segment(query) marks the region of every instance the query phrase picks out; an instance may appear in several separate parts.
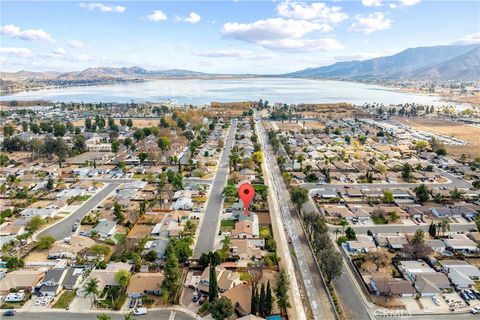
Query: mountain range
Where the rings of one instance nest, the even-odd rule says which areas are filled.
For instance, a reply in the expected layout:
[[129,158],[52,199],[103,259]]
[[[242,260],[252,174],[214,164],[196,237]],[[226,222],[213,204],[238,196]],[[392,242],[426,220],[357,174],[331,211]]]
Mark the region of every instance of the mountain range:
[[[340,62],[331,65],[314,68],[309,68],[295,72],[277,75],[267,75],[271,77],[288,77],[349,80],[354,81],[403,80],[480,80],[480,44],[471,44],[469,45],[451,45],[411,48],[390,56],[380,57],[367,60],[360,60]],[[75,71],[62,73],[49,71],[43,72],[20,71],[12,73],[0,72],[0,85],[1,93],[7,93],[50,86],[65,86],[86,85],[117,82],[122,81],[140,81],[163,78],[212,78],[241,76],[246,77],[263,76],[257,75],[213,74],[177,69],[151,71],[136,66],[117,68],[105,67],[89,68],[82,71]]]
[[473,44],[471,45],[457,45],[411,48],[390,56],[376,58],[360,61],[353,61],[339,62],[328,66],[324,66],[316,68],[309,68],[283,75],[289,77],[312,78],[334,79],[357,80],[372,80],[376,79],[393,80],[400,80],[404,79],[417,80],[480,80],[480,44]]

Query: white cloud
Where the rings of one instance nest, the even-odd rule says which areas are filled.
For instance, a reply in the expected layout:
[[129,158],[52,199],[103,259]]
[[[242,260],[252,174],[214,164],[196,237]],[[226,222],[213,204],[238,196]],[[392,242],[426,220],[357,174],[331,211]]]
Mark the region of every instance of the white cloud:
[[148,20],[156,22],[165,21],[168,19],[167,15],[160,10],[153,10],[155,11],[151,14],[147,16]]
[[367,34],[377,31],[382,30],[389,29],[391,25],[391,20],[385,18],[384,14],[380,12],[373,13],[368,15],[369,16],[357,15],[355,17],[356,20],[349,29],[349,31],[354,31],[363,32]]
[[338,23],[343,21],[347,19],[348,15],[342,12],[342,8],[336,6],[332,7],[328,7],[325,3],[319,3],[321,2],[307,4],[302,2],[284,1],[278,5],[276,9],[279,16],[290,18],[298,20],[311,20],[316,22],[329,23]]
[[27,48],[19,48],[12,47],[8,48],[0,48],[0,54],[5,54],[12,55],[24,58],[32,56],[32,52]]
[[315,31],[329,32],[332,29],[327,25],[299,20],[288,20],[281,18],[270,18],[272,19],[258,20],[252,23],[225,23],[221,30],[221,34],[225,37],[252,43],[257,43],[265,41],[279,40],[293,38],[299,38],[308,33]]
[[419,3],[422,0],[400,0],[401,3],[406,6],[411,6]]
[[301,39],[289,39],[271,40],[267,40],[259,42],[259,44],[266,48],[294,52],[303,52],[326,51],[332,51],[341,49],[344,47],[334,38],[324,38],[320,39],[307,40]]
[[126,11],[126,7],[118,5],[117,6],[111,5],[107,5],[100,3],[81,3],[78,5],[82,8],[84,8],[92,11],[97,9],[101,12],[105,12],[122,13]]
[[365,60],[375,58],[381,56],[380,54],[373,52],[360,52],[358,53],[357,53],[349,55],[338,56],[334,57],[336,61],[342,61],[361,60]]
[[213,58],[237,58],[249,60],[265,60],[273,58],[277,56],[277,54],[267,52],[263,53],[253,52],[248,50],[228,49],[221,49],[217,50],[203,51],[196,50],[192,51],[192,54],[202,57]]
[[16,38],[24,40],[28,40],[32,41],[34,40],[43,41],[49,43],[53,43],[55,42],[52,36],[48,33],[42,29],[31,29],[21,30],[18,26],[12,25],[7,25],[0,27],[0,34],[13,38]]
[[392,9],[396,9],[397,7],[397,5],[393,3],[389,4],[389,7]]
[[218,50],[202,51],[196,50],[192,51],[193,54],[197,56],[206,57],[215,57],[219,58],[226,57],[226,58],[233,57],[241,57],[246,55],[250,53],[250,51],[243,50],[227,49],[222,49]]
[[64,55],[66,54],[66,50],[62,48],[58,48],[56,49],[52,52],[56,55]]
[[480,32],[472,34],[471,34],[464,37],[453,43],[454,44],[480,44]]
[[69,47],[78,49],[79,48],[84,48],[85,46],[85,44],[83,42],[75,40],[72,40],[67,43],[67,44]]
[[380,0],[362,0],[362,4],[367,7],[372,7],[370,6],[378,7],[382,5]]
[[201,20],[201,16],[194,12],[190,12],[188,16],[186,18],[182,19],[183,21],[194,24],[199,22]]

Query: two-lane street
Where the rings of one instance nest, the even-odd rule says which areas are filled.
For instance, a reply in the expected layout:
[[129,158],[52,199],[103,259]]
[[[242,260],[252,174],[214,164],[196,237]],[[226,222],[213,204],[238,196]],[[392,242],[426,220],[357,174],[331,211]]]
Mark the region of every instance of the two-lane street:
[[71,235],[71,230],[72,226],[78,219],[81,220],[84,216],[98,205],[112,193],[121,183],[120,181],[108,183],[105,187],[84,203],[75,211],[65,218],[57,223],[53,225],[48,227],[37,234],[36,238],[39,238],[43,236],[49,235],[53,236],[56,240],[60,240]]
[[218,234],[221,211],[223,204],[222,192],[227,180],[229,172],[229,157],[234,141],[237,123],[234,119],[231,124],[228,132],[224,149],[221,156],[216,174],[211,187],[211,191],[201,225],[194,252],[194,258],[200,258],[201,254],[212,250],[214,245],[215,237]]

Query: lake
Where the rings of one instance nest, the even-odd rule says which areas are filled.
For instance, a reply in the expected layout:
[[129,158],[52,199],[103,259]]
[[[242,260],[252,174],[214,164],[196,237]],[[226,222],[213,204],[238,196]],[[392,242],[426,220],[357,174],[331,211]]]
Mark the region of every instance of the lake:
[[143,82],[60,88],[23,92],[11,95],[2,96],[0,100],[49,100],[63,102],[137,102],[147,101],[156,102],[173,100],[181,104],[203,105],[215,101],[226,102],[256,100],[262,99],[270,102],[295,103],[326,103],[345,102],[359,105],[376,102],[386,104],[414,103],[439,105],[445,104],[439,97],[398,91],[380,86],[360,83],[338,81],[289,78],[240,78],[238,79],[214,79],[210,80],[196,79],[174,79],[154,80]]

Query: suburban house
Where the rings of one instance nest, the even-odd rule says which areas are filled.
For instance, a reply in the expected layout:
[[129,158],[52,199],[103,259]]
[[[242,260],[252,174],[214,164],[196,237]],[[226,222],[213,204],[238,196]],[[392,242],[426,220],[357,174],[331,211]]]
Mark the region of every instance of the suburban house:
[[126,290],[126,292],[130,298],[139,298],[145,294],[161,295],[161,286],[163,282],[164,277],[162,273],[137,273],[131,276],[129,284]]
[[399,267],[401,271],[407,279],[414,283],[414,285],[418,292],[423,296],[429,296],[438,295],[446,289],[451,288],[450,282],[446,276],[442,273],[437,272],[423,261],[401,261]]
[[56,296],[63,288],[63,283],[67,274],[68,269],[64,268],[54,268],[47,271],[41,283],[41,285],[38,291],[38,296]]
[[251,306],[252,290],[247,284],[241,283],[228,290],[223,293],[223,297],[224,296],[231,300],[233,306],[240,316],[245,316],[251,313]]
[[377,247],[373,239],[373,237],[365,235],[357,235],[357,240],[353,241],[347,241],[345,247],[348,252],[352,254],[360,253],[361,252],[365,253],[366,252],[374,251],[378,248]]
[[29,292],[33,292],[35,287],[43,278],[46,273],[42,270],[16,270],[6,274],[5,277],[0,280],[0,293],[8,293],[12,289],[24,290]]
[[[216,274],[219,291],[222,293],[227,291],[235,285],[241,283],[239,274],[237,272],[233,272],[217,265],[216,269]],[[209,293],[209,285],[210,267],[206,267],[203,272],[200,278],[197,288],[201,291],[205,293]]]
[[85,280],[77,291],[77,296],[82,297],[85,295],[85,286],[92,277],[98,280],[98,289],[101,293],[106,287],[119,286],[115,278],[115,273],[121,270],[131,271],[132,267],[129,263],[120,263],[122,262],[114,263],[110,262],[105,269],[98,269],[92,270],[89,276]]
[[105,220],[100,220],[96,226],[91,230],[91,235],[97,233],[101,240],[102,239],[106,239],[111,237],[115,235],[116,229],[116,222],[110,220],[104,219]]
[[466,261],[460,260],[441,260],[439,262],[442,267],[442,269],[447,275],[450,280],[455,287],[460,288],[468,288],[474,285],[476,281],[480,280],[480,270],[475,266],[470,264]]
[[50,259],[54,259],[65,258],[72,259],[76,258],[77,254],[93,246],[96,242],[92,239],[87,237],[72,235],[69,241],[56,244],[49,250],[48,257]]
[[477,246],[476,242],[470,239],[464,234],[451,234],[449,239],[443,239],[444,242],[447,248],[450,248],[456,251],[465,252],[476,252],[479,250]]
[[379,276],[381,277],[372,277],[370,284],[373,292],[378,295],[391,295],[405,297],[413,297],[416,292],[415,288],[407,281],[403,279],[395,279],[391,277],[385,277]]

